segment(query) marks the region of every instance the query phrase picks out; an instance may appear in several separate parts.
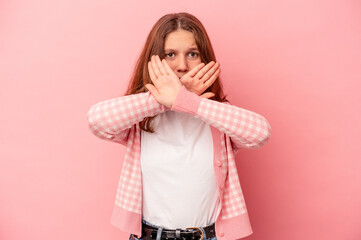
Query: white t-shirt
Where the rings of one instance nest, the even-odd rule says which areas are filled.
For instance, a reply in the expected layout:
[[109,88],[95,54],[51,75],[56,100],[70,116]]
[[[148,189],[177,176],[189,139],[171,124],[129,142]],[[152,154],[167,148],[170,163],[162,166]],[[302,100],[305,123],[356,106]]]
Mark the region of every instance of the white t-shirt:
[[171,229],[191,227],[204,227],[214,223],[221,210],[213,164],[213,142],[210,127],[207,123],[187,113],[171,111],[167,111],[156,116],[152,123],[156,133],[141,131],[141,164],[143,187],[143,219],[153,224],[166,228]]

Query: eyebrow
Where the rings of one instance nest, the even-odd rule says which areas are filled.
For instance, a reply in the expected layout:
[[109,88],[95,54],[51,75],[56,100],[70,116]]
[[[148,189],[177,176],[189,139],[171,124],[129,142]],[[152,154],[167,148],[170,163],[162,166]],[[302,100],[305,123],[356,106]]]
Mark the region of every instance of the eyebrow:
[[[188,48],[188,50],[198,50],[199,51],[197,47],[192,47],[194,48]],[[172,51],[177,52],[177,50],[173,49],[165,49],[165,51]]]

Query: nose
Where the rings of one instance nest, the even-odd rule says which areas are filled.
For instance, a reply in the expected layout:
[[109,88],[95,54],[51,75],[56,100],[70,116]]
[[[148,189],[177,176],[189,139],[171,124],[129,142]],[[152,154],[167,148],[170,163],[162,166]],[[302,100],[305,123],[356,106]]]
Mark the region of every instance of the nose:
[[176,70],[179,73],[183,73],[181,74],[188,72],[189,68],[188,70],[188,63],[185,56],[180,55],[178,59]]

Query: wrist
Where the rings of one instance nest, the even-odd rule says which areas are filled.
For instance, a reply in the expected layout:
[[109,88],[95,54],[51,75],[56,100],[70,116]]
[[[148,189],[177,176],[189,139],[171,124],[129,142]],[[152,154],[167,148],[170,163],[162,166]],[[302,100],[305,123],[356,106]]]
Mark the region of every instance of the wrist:
[[175,102],[178,96],[183,85],[180,85],[178,89],[176,90],[174,95],[173,96],[172,100],[169,104],[168,103],[166,107],[170,109],[174,106],[173,105]]
[[192,92],[191,92],[184,86],[182,86],[178,93],[178,94],[175,100],[172,105],[171,110],[174,111],[187,112],[192,114],[196,114],[201,100],[202,98],[196,94]]

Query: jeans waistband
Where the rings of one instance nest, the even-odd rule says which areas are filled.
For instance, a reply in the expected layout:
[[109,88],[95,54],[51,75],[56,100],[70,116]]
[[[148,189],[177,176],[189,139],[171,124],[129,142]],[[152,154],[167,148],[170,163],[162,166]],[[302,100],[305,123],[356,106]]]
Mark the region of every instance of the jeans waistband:
[[[201,230],[202,234],[204,240],[207,239],[206,233],[207,234],[208,232],[209,237],[215,236],[214,227],[214,223],[204,227],[199,227],[199,230]],[[142,223],[149,226],[153,227],[158,228],[157,240],[160,239],[160,236],[163,230],[165,230],[166,229],[157,225],[155,225],[143,219],[142,218]],[[211,225],[213,230],[212,230],[209,228]],[[173,229],[169,229],[167,230],[171,230]],[[184,227],[183,231],[185,229]]]

